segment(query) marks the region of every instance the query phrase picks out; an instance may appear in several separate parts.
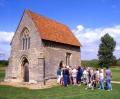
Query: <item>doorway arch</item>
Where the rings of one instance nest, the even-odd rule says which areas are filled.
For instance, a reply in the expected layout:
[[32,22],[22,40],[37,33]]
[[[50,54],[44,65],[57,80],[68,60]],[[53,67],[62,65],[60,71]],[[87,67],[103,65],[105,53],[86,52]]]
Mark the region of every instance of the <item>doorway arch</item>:
[[29,62],[27,58],[25,57],[23,57],[22,60],[22,69],[21,70],[22,74],[22,78],[24,82],[29,82]]

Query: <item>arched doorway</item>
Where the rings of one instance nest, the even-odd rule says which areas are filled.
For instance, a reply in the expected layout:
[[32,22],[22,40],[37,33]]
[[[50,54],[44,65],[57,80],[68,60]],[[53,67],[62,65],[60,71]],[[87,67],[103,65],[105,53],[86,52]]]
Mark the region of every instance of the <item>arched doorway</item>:
[[29,82],[29,62],[27,58],[25,57],[23,57],[22,62],[22,77],[24,82]]

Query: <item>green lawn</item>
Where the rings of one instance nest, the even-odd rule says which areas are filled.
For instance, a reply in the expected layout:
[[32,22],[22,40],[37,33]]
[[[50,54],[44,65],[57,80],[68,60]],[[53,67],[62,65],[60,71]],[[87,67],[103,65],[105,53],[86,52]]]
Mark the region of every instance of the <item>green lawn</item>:
[[[66,88],[59,86],[51,88],[45,89],[36,90],[32,90],[24,88],[19,88],[7,86],[0,86],[0,99],[120,99],[120,84],[112,84],[113,88],[113,90],[109,92],[104,90],[97,90],[99,89],[93,90],[85,90],[85,86],[83,85],[79,87],[77,86],[70,86]],[[113,80],[118,81],[120,81],[120,66],[118,69],[118,67],[116,68],[111,68],[113,75]],[[4,67],[0,67],[0,80],[3,80],[4,76],[4,69],[5,69]]]
[[112,80],[115,81],[120,81],[120,67],[116,67],[118,68],[111,68],[112,72]]
[[113,86],[113,90],[109,92],[104,90],[100,90],[98,89],[91,91],[93,90],[85,90],[85,86],[79,86],[81,87],[75,86],[70,86],[66,88],[60,86],[47,89],[35,90],[31,90],[23,88],[18,88],[6,86],[0,86],[0,99],[120,99],[120,85],[114,84]]
[[3,81],[5,74],[5,67],[0,67],[0,81]]

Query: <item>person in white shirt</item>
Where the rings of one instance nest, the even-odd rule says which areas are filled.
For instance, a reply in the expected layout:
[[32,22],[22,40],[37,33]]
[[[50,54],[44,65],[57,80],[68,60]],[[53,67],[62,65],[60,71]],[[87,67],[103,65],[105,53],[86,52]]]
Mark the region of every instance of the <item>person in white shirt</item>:
[[88,74],[86,68],[84,68],[83,75],[83,83],[86,84],[87,84],[87,76]]
[[96,69],[96,84],[100,83],[99,82],[99,74],[100,74],[98,69]]
[[104,89],[104,70],[102,68],[100,71],[99,78],[99,82],[100,86],[99,89]]
[[77,83],[77,79],[76,81],[77,77],[76,79],[77,75],[77,70],[74,68],[72,71],[73,84],[76,85]]

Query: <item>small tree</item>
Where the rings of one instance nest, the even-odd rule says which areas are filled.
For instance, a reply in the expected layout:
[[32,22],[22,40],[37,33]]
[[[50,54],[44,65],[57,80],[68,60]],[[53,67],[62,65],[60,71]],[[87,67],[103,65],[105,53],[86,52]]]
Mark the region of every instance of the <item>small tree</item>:
[[100,66],[106,66],[115,65],[117,61],[116,62],[116,58],[113,54],[116,44],[116,40],[115,42],[114,40],[108,33],[106,34],[102,37],[101,38],[101,44],[99,45],[99,49],[98,54],[99,62]]

